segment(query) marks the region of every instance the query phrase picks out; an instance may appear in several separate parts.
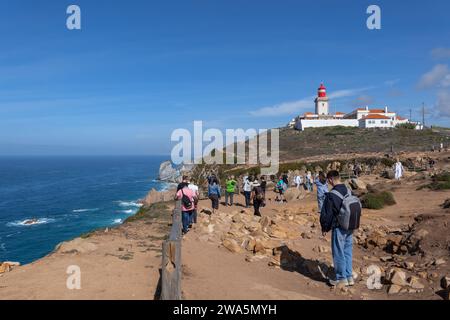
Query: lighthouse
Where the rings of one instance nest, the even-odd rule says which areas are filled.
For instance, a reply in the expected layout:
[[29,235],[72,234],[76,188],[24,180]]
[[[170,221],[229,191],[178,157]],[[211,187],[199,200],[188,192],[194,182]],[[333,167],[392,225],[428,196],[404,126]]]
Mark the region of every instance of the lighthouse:
[[317,115],[322,116],[328,116],[329,114],[329,98],[327,97],[326,88],[322,82],[318,90],[318,95],[316,99],[315,100],[315,110]]

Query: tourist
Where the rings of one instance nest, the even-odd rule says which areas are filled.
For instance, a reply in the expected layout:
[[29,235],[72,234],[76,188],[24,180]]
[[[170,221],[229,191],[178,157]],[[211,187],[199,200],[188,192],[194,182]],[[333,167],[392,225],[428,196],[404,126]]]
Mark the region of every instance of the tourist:
[[294,179],[294,182],[296,186],[296,188],[300,190],[301,187],[303,183],[303,180],[300,174],[297,174]]
[[[233,198],[236,191],[236,187],[237,183],[233,175],[226,180],[226,184],[225,201],[225,205],[228,206],[232,206],[233,204]],[[230,202],[228,201],[230,198]]]
[[328,186],[327,179],[324,173],[323,172],[319,172],[318,176],[315,181],[315,183],[317,187],[318,210],[319,214],[321,212],[326,195],[328,192]]
[[279,202],[287,202],[286,198],[285,198],[284,194],[287,188],[287,186],[283,178],[283,176],[280,176],[279,179],[278,183],[276,185],[276,192],[280,195],[278,196],[277,194],[276,201]]
[[199,188],[195,183],[195,181],[191,178],[189,181],[188,187],[194,194],[194,209],[192,214],[192,218],[190,224],[190,228],[192,228],[192,225],[197,223],[197,213],[199,197],[200,197],[199,192]]
[[186,182],[181,189],[177,191],[176,200],[181,200],[182,218],[182,230],[183,236],[189,231],[189,227],[191,223],[192,215],[195,208],[194,199],[194,192],[188,188],[188,184]]
[[262,188],[257,179],[252,184],[252,192],[251,197],[253,200],[254,211],[254,215],[257,216],[261,217],[260,209],[262,206],[264,202],[264,193]]
[[311,171],[308,171],[305,177],[305,183],[308,191],[311,192],[313,191],[313,180],[312,176]]
[[267,186],[267,181],[266,181],[264,176],[261,176],[260,180],[262,181],[260,182],[261,188],[263,192],[265,197],[265,195]]
[[404,172],[404,168],[402,164],[398,158],[397,161],[395,165],[394,164],[395,180],[400,181],[402,177]]
[[243,190],[245,198],[245,207],[248,208],[250,207],[252,186],[250,179],[248,176],[244,176],[243,183]]
[[289,186],[289,182],[288,175],[286,174],[284,174],[282,178],[284,183],[287,185],[285,186]]
[[354,286],[353,271],[353,230],[346,230],[341,227],[338,222],[337,217],[341,210],[343,202],[343,200],[338,194],[345,198],[351,191],[341,182],[339,172],[337,171],[330,171],[327,176],[328,183],[333,187],[333,192],[327,193],[321,212],[320,221],[324,238],[328,232],[332,231],[332,237],[331,242],[334,267],[336,276],[335,280],[329,279],[329,284],[332,286],[342,285],[349,286]]
[[177,187],[177,192],[185,187],[189,184],[188,179],[189,179],[188,176],[183,176],[182,178],[182,182],[179,183]]
[[210,184],[208,186],[208,197],[211,201],[212,205],[213,215],[214,213],[216,212],[214,211],[219,209],[219,201],[221,197],[220,187],[217,179],[212,179]]

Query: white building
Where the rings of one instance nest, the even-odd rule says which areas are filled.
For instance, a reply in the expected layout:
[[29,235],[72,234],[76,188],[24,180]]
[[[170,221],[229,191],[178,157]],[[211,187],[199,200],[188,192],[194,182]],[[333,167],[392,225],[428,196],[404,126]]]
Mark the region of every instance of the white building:
[[[369,109],[369,107],[359,108],[347,114],[341,112],[337,112],[334,114],[329,114],[329,99],[324,84],[321,84],[318,90],[318,95],[315,101],[315,113],[308,112],[301,116],[295,118],[295,129],[303,131],[308,128],[330,127],[337,126],[351,127],[368,128],[395,128],[398,124],[407,123],[411,122],[407,119],[399,117],[395,112],[389,111],[388,107],[381,109]],[[419,129],[421,124],[416,124]]]

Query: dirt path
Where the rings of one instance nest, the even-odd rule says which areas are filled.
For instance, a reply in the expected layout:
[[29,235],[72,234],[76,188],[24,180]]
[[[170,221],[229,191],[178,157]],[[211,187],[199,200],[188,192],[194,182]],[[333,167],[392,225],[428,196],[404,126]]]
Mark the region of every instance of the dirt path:
[[[356,286],[349,291],[332,290],[322,281],[301,272],[289,270],[285,268],[269,266],[270,257],[249,259],[254,255],[248,252],[232,253],[223,246],[220,239],[215,236],[206,237],[204,229],[201,225],[202,219],[211,219],[204,215],[200,215],[200,224],[186,236],[183,242],[183,259],[185,270],[183,280],[183,292],[186,299],[236,299],[240,300],[263,299],[391,299],[441,299],[436,293],[438,286],[436,279],[428,281],[429,287],[421,293],[391,296],[386,293],[386,289],[377,291],[368,290],[366,283],[367,275],[363,274],[369,265],[374,264],[384,267],[378,255],[355,244],[354,248],[354,269],[359,276]],[[444,211],[440,206],[450,196],[450,192],[437,192],[425,190],[417,191],[418,182],[411,179],[391,187],[398,204],[378,211],[365,210],[362,225],[372,225],[375,229],[386,226],[399,227],[411,224],[416,216],[420,214],[442,215]],[[312,261],[320,260],[331,266],[330,235],[323,239],[317,226],[313,223],[304,227],[296,227],[297,237],[292,237],[281,242],[302,259]],[[310,218],[317,214],[315,195],[311,194],[301,199],[282,205],[271,202],[262,210],[262,215],[275,218],[286,212],[311,212],[305,217]],[[225,217],[234,215],[242,210],[243,197],[239,196],[237,200],[238,206],[230,207],[221,206],[218,215]],[[199,202],[200,211],[211,206],[208,200]],[[300,237],[302,232],[310,233],[309,239]],[[371,182],[380,181],[375,177],[365,177]],[[274,198],[273,193],[269,193],[267,198]],[[388,185],[394,182],[385,180]],[[447,263],[445,267],[450,270]]]

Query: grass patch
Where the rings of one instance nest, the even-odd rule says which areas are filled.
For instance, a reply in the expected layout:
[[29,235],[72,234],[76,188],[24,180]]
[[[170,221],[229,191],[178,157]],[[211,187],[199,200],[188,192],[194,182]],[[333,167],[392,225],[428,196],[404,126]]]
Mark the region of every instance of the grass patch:
[[426,188],[430,189],[434,191],[445,190],[450,190],[450,172],[442,172],[444,173],[437,174],[432,177],[432,182],[429,184],[419,187],[418,190],[421,190]]
[[153,204],[148,207],[142,207],[135,215],[130,217],[125,220],[125,223],[128,223],[138,221],[143,221],[152,219],[157,218],[167,218],[168,221],[171,217],[169,207],[167,203],[156,203],[154,204]]
[[368,209],[379,210],[385,207],[386,206],[391,206],[396,204],[396,202],[392,193],[388,191],[385,191],[381,192],[376,192],[378,193],[371,192],[363,196],[362,200],[361,200],[363,207],[364,208]]

